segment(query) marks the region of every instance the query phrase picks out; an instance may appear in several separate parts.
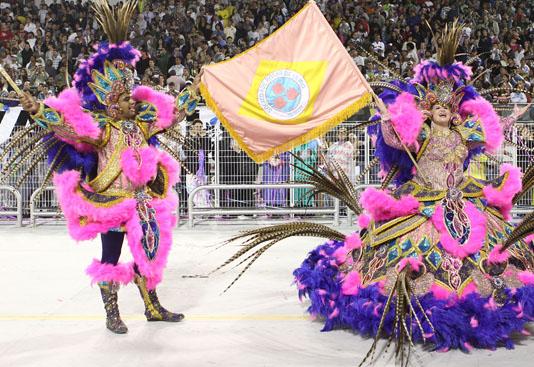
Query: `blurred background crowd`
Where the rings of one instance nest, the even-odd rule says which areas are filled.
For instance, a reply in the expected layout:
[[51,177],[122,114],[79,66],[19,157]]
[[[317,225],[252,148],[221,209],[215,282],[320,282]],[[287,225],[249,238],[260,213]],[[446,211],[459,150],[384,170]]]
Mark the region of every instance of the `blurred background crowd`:
[[[458,18],[465,23],[458,56],[465,61],[474,58],[471,63],[476,72],[486,71],[476,82],[480,90],[495,87],[514,87],[522,91],[510,93],[499,92],[487,96],[502,102],[518,102],[529,101],[534,87],[533,49],[534,29],[532,2],[517,0],[502,1],[450,0],[425,1],[421,0],[389,1],[350,0],[338,1],[317,0],[318,4],[335,32],[365,76],[370,80],[387,80],[393,77],[374,58],[405,78],[413,75],[412,66],[422,60],[435,58],[434,39],[438,44],[442,41],[440,31],[446,23]],[[129,30],[131,43],[142,51],[143,56],[136,66],[138,82],[155,86],[175,94],[198,73],[201,66],[222,61],[243,52],[275,31],[305,4],[307,0],[275,1],[220,0],[216,1],[143,0]],[[46,1],[2,0],[0,4],[0,63],[23,88],[42,98],[60,92],[75,70],[79,59],[88,57],[92,49],[92,45],[104,37],[86,1]],[[9,88],[4,82],[1,87],[4,94],[9,92]]]
[[[474,84],[493,103],[528,103],[534,91],[534,22],[533,1],[509,0],[433,0],[376,1],[370,0],[315,0],[347,51],[369,81],[387,80],[413,77],[413,66],[423,60],[436,60],[435,43],[441,44],[441,29],[456,18],[465,23],[457,58],[472,65],[476,79]],[[130,42],[143,53],[135,68],[137,82],[176,95],[198,74],[202,66],[223,61],[245,51],[274,32],[306,4],[308,0],[272,1],[220,0],[216,1],[144,0],[140,4],[129,31]],[[0,63],[20,88],[31,93],[40,100],[58,93],[69,85],[80,59],[88,58],[95,43],[105,38],[88,3],[82,0],[68,1],[0,0]],[[290,179],[289,156],[285,153],[259,165],[252,162],[227,133],[217,138],[209,122],[192,119],[184,130],[194,142],[194,147],[204,149],[207,159],[200,164],[194,153],[182,147],[176,148],[192,174],[182,180],[184,196],[200,183],[266,183],[285,182]],[[369,147],[364,145],[364,132],[350,132],[350,124],[343,124],[322,138],[295,149],[294,153],[310,164],[319,167],[334,158],[352,179],[356,178],[369,160]],[[302,189],[289,195],[289,190],[257,190],[224,191],[218,200],[223,203],[254,203],[268,207],[283,205],[290,197],[307,199],[294,205],[318,205],[318,198],[306,198]],[[16,95],[0,76],[0,102],[15,103]],[[195,200],[196,206],[211,206],[212,197],[199,195]],[[524,140],[533,140],[531,129],[521,129]],[[220,156],[215,160],[215,149]]]

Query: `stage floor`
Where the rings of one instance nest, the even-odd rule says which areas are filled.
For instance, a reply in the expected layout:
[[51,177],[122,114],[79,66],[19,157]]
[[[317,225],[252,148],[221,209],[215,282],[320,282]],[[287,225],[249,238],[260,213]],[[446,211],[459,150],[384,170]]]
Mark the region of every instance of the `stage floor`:
[[[220,294],[238,273],[238,269],[212,274],[209,278],[191,277],[208,273],[230,256],[239,246],[234,244],[215,250],[218,244],[240,231],[254,226],[198,225],[192,229],[182,227],[174,230],[174,244],[162,284],[158,288],[159,300],[168,309],[185,313],[186,319],[179,324],[146,322],[143,315],[143,305],[137,289],[132,283],[119,291],[119,308],[130,333],[116,336],[105,328],[104,309],[97,286],[92,287],[84,271],[93,258],[100,255],[100,240],[77,243],[71,240],[64,226],[58,225],[19,228],[5,225],[0,227],[0,256],[3,263],[0,269],[1,298],[0,305],[0,366],[127,366],[307,366],[358,366],[373,341],[346,330],[321,333],[322,321],[311,321],[306,312],[309,301],[298,301],[296,288],[292,283],[292,271],[322,239],[298,238],[283,241],[272,248],[226,293]],[[516,349],[511,351],[501,348],[496,351],[477,350],[468,354],[457,351],[443,353],[429,352],[418,346],[424,366],[483,367],[508,365],[513,366],[533,366],[534,336],[517,335]],[[381,358],[376,366],[394,366],[394,361]],[[122,261],[131,258],[125,243]],[[351,228],[339,227],[342,232],[349,233]]]

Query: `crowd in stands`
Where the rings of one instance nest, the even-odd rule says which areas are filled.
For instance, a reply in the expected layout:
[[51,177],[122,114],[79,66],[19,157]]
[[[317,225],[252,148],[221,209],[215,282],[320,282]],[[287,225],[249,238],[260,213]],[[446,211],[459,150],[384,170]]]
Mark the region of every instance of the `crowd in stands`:
[[[412,66],[421,60],[436,59],[434,42],[441,43],[440,31],[446,23],[458,18],[465,23],[458,57],[472,65],[478,78],[474,84],[482,90],[498,87],[515,88],[515,91],[497,91],[486,96],[500,102],[524,102],[530,100],[534,86],[534,14],[531,10],[531,2],[516,0],[409,0],[405,1],[333,0],[316,0],[318,5],[355,62],[369,80],[386,80],[400,76],[408,78],[413,75]],[[191,81],[203,65],[220,62],[244,51],[271,34],[306,4],[306,0],[275,1],[267,0],[248,1],[244,0],[193,1],[177,0],[143,0],[132,23],[129,37],[133,45],[142,51],[142,57],[136,65],[138,83],[149,84],[174,94]],[[40,99],[58,93],[68,85],[80,59],[88,57],[95,42],[105,38],[92,11],[84,0],[69,1],[55,0],[0,0],[0,63],[17,83]],[[9,92],[9,87],[3,80],[0,86],[4,95]]]

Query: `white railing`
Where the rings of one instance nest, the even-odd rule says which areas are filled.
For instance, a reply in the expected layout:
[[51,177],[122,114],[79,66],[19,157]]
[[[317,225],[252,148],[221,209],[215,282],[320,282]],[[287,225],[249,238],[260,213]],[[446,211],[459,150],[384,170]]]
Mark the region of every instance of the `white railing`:
[[305,208],[291,207],[272,208],[270,209],[259,207],[228,208],[224,207],[214,208],[202,208],[194,206],[193,201],[197,192],[208,190],[222,190],[226,189],[230,190],[247,189],[273,189],[300,188],[309,189],[314,185],[302,184],[280,183],[278,184],[246,184],[228,185],[230,184],[206,185],[198,186],[190,192],[187,203],[188,219],[188,226],[193,228],[195,215],[244,215],[248,214],[252,215],[275,214],[291,215],[292,214],[333,214],[333,226],[339,226],[340,222],[339,217],[340,202],[337,198],[333,198],[334,206],[330,208],[304,207]]
[[22,203],[22,197],[20,192],[12,186],[6,185],[0,185],[0,191],[6,191],[10,193],[15,196],[16,202],[16,210],[0,210],[0,216],[16,216],[17,220],[17,224],[20,228],[22,225],[23,214],[22,212],[23,208]]

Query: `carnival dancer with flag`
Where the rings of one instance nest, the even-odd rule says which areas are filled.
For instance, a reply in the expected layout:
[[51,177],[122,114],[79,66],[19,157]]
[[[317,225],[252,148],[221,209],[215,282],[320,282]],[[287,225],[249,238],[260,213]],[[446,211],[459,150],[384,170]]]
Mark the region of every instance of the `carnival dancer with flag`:
[[[32,130],[39,131],[11,158],[15,160],[22,155],[22,161],[32,158],[37,162],[48,152],[50,169],[45,179],[44,186],[55,170],[54,181],[59,202],[66,218],[70,234],[77,241],[92,239],[101,233],[102,245],[102,259],[93,261],[86,272],[100,288],[107,315],[106,327],[114,333],[127,333],[127,328],[120,317],[117,301],[118,287],[134,281],[138,287],[145,305],[145,315],[148,321],[181,321],[184,314],[169,312],[160,305],[155,288],[160,283],[172,242],[172,229],[177,220],[172,213],[177,208],[177,198],[172,189],[179,177],[179,166],[169,154],[158,148],[157,134],[164,133],[171,134],[173,126],[194,110],[199,98],[195,96],[194,87],[181,93],[177,99],[144,86],[134,87],[132,69],[141,53],[125,41],[129,22],[136,5],[136,0],[127,1],[116,11],[111,9],[105,0],[93,2],[97,17],[109,38],[109,42],[98,43],[94,54],[81,63],[75,75],[74,87],[64,91],[56,98],[49,98],[39,104],[29,95],[20,96],[23,107],[30,112],[36,123],[12,141],[19,141]],[[133,263],[118,262],[125,234],[133,257]],[[17,171],[18,165],[2,173],[8,176]],[[25,154],[24,148],[32,150]]]
[[[534,185],[534,164],[528,167],[523,177],[519,168],[504,164],[501,168],[501,176],[491,182],[466,176],[465,171],[472,157],[478,154],[496,152],[503,141],[503,134],[530,106],[514,110],[512,115],[501,120],[488,102],[470,85],[471,67],[454,61],[454,57],[462,27],[455,23],[444,31],[442,46],[437,44],[438,62],[423,62],[415,67],[415,79],[408,81],[401,79],[388,83],[373,83],[385,91],[375,101],[381,113],[365,125],[376,140],[376,156],[385,174],[381,190],[370,187],[358,195],[349,179],[339,165],[334,163],[323,173],[308,165],[301,169],[305,178],[299,182],[315,184],[314,192],[325,192],[340,199],[358,214],[359,231],[348,236],[320,224],[297,222],[257,229],[237,236],[231,240],[249,237],[241,249],[217,269],[236,261],[248,262],[236,280],[269,248],[279,241],[292,236],[326,237],[332,239],[311,252],[294,274],[300,297],[309,297],[311,303],[308,312],[325,320],[324,331],[349,327],[363,334],[375,337],[375,342],[362,363],[374,360],[378,341],[382,336],[388,336],[387,347],[395,340],[395,356],[403,365],[417,341],[434,342],[436,350],[486,348],[493,349],[502,344],[513,348],[512,332],[524,332],[524,325],[534,319],[534,256],[531,239],[523,239],[534,232],[533,212],[515,228],[508,222],[513,205]],[[241,113],[252,115],[252,109],[243,107]],[[315,5],[309,4],[302,12],[312,9]],[[393,191],[386,190],[391,184],[396,185]],[[255,135],[270,131],[270,126]],[[338,78],[345,81],[343,73]]]

